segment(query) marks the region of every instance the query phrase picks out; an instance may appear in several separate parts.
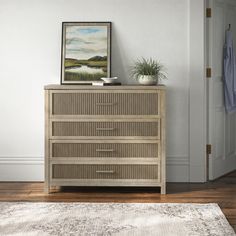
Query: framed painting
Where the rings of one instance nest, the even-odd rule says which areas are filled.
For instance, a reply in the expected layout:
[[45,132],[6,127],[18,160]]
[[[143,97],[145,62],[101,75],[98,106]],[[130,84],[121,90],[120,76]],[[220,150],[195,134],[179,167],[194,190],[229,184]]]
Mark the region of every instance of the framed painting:
[[91,84],[96,81],[101,81],[102,77],[111,77],[111,22],[62,22],[62,43],[61,66],[61,84]]

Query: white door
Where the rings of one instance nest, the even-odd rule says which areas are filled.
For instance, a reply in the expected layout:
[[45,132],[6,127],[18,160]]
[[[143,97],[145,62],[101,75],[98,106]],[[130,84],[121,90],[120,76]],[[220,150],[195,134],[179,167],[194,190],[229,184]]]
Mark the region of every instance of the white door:
[[[225,32],[231,23],[231,29],[234,34],[234,43],[236,43],[236,1],[226,0],[209,0],[207,7],[211,8],[211,17],[207,18],[206,23],[206,65],[212,69],[211,78],[207,78],[207,94],[208,100],[207,115],[208,123],[207,138],[208,144],[212,144],[211,153],[209,156],[209,180],[215,179],[223,175],[236,169],[236,114],[229,114],[225,113],[222,74],[223,66],[222,68],[223,56],[223,48],[225,37]],[[236,54],[236,46],[235,49]]]

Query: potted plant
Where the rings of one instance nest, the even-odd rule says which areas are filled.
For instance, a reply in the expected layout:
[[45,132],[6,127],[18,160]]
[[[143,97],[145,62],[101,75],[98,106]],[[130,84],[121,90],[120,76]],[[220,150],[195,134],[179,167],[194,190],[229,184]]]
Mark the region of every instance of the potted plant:
[[131,73],[134,78],[137,79],[140,84],[147,85],[153,85],[158,83],[161,79],[165,79],[167,78],[164,72],[164,67],[161,63],[157,61],[152,59],[153,58],[147,59],[143,58],[135,61],[133,66],[131,70]]

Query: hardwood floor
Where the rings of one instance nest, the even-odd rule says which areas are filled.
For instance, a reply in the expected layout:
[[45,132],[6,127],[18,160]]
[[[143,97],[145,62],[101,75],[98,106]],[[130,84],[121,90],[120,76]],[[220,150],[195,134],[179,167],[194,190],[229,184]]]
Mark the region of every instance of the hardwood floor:
[[63,202],[137,202],[162,203],[166,202],[171,203],[218,203],[225,215],[231,225],[236,229],[236,171],[231,173],[214,181],[202,184],[198,183],[194,184],[184,183],[167,183],[167,194],[162,196],[159,192],[159,188],[132,188],[128,187],[124,188],[86,187],[65,187],[61,189],[54,189],[51,194],[48,195],[43,192],[43,182],[0,182],[0,201],[34,201]]

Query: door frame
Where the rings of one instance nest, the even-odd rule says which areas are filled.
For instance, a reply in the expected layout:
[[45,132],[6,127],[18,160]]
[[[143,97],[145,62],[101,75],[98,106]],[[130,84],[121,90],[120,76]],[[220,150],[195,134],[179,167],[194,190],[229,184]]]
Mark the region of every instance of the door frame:
[[190,0],[189,3],[189,155],[190,159],[189,172],[189,182],[206,182],[207,180],[206,144],[207,140],[207,110],[206,76],[205,72],[206,64],[206,19],[205,15],[206,9],[206,2],[203,0]]

